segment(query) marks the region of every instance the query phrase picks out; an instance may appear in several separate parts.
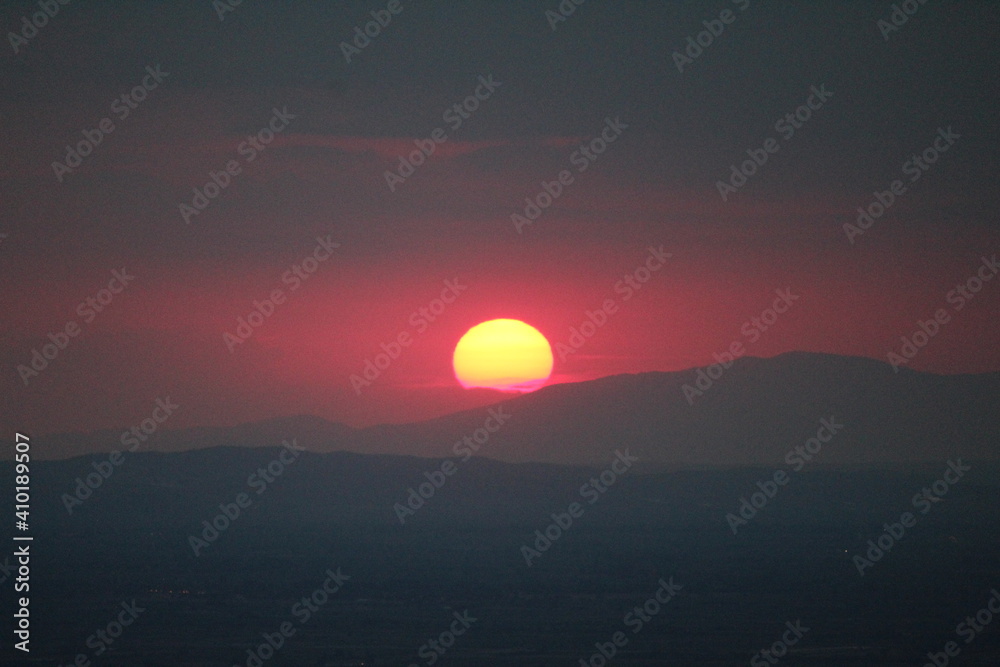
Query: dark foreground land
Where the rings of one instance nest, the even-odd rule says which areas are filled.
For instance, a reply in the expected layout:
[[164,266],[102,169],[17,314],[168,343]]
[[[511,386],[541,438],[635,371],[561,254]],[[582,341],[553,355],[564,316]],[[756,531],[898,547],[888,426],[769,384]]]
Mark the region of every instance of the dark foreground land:
[[[441,466],[439,461],[418,458],[304,453],[258,494],[246,476],[279,456],[273,449],[210,449],[182,454],[135,454],[69,515],[61,499],[99,456],[35,464],[31,565],[31,654],[26,660],[11,649],[10,604],[4,607],[3,659],[15,664],[73,664],[80,654],[92,665],[490,665],[507,666],[603,664],[599,644],[621,665],[922,665],[952,642],[959,653],[948,664],[995,665],[1000,657],[1000,614],[979,614],[1000,584],[999,473],[996,465],[962,460],[971,469],[946,487],[935,483],[949,467],[947,460],[906,469],[793,471],[759,512],[734,532],[725,518],[774,474],[774,468],[644,473],[638,463],[599,493],[579,491],[600,470],[471,460],[401,524],[392,506]],[[251,503],[195,556],[190,540],[242,492]],[[528,566],[522,545],[535,546],[536,535],[577,502],[582,511]],[[860,575],[856,559],[884,534],[885,523],[902,536]],[[130,623],[106,643],[97,632],[116,634],[120,615]],[[942,493],[937,501],[919,497],[925,487]],[[265,634],[281,647],[271,656]],[[774,648],[770,661],[757,651]]]

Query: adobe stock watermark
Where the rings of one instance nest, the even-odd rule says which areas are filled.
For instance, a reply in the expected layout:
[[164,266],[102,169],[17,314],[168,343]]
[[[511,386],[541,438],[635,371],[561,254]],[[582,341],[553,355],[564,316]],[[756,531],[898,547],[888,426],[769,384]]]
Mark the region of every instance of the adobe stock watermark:
[[239,316],[236,321],[237,325],[233,334],[227,331],[223,333],[223,341],[230,353],[234,353],[236,347],[247,341],[275,312],[277,307],[286,303],[288,296],[298,290],[311,276],[315,274],[323,263],[330,259],[334,250],[340,247],[340,243],[332,242],[332,234],[325,237],[316,237],[316,245],[311,253],[298,262],[290,266],[281,276],[281,284],[288,288],[275,287],[263,301],[254,300],[250,312],[245,316]]
[[[585,318],[578,327],[570,327],[570,333],[567,343],[557,342],[555,347],[561,361],[565,362],[570,355],[575,353],[580,349],[608,322],[610,317],[618,312],[620,304],[613,298],[606,298],[595,311],[585,310]],[[650,246],[648,250],[649,254],[644,263],[625,275],[612,286],[614,293],[621,295],[621,303],[627,302],[666,264],[666,260],[672,257],[672,253],[665,253],[662,245],[657,248]]]
[[788,653],[788,649],[799,642],[810,628],[803,626],[801,620],[797,619],[794,623],[787,621],[785,625],[786,629],[782,634],[781,638],[772,643],[769,648],[758,651],[751,659],[750,664],[754,667],[765,667],[776,664]]
[[[71,173],[82,165],[84,159],[93,153],[94,149],[113,133],[117,127],[110,115],[99,120],[93,129],[81,129],[83,138],[73,145],[66,144],[66,151],[63,161],[56,160],[51,163],[56,179],[61,183],[66,175]],[[110,112],[117,117],[120,122],[126,120],[131,114],[147,97],[149,93],[156,89],[170,73],[162,71],[158,63],[155,67],[151,66],[145,68],[146,74],[138,84],[112,101],[110,105]]]
[[544,15],[552,31],[556,31],[559,23],[564,22],[575,13],[577,7],[584,4],[587,0],[560,0],[555,10],[550,9],[545,11]]
[[[920,517],[911,512],[903,512],[898,521],[891,524],[885,523],[881,534],[867,542],[868,549],[864,553],[853,556],[852,560],[860,576],[865,576],[865,570],[872,567],[885,556],[903,539],[908,529],[915,526]],[[971,470],[971,466],[963,464],[962,459],[958,458],[954,461],[949,460],[942,476],[913,496],[911,500],[912,506],[919,511],[921,516],[929,513],[934,504],[938,502]]]
[[[414,144],[417,148],[406,156],[398,155],[398,165],[394,171],[385,170],[384,177],[390,192],[395,192],[396,188],[403,183],[435,153],[438,144],[442,144],[449,139],[444,127],[437,127],[429,133],[429,137],[425,139],[415,139]],[[481,103],[489,99],[503,83],[495,80],[492,75],[478,77],[478,84],[469,96],[445,109],[441,118],[453,131],[457,131],[470,116],[480,108]]]
[[[381,352],[376,353],[373,358],[366,358],[361,373],[349,375],[349,381],[356,394],[360,396],[362,388],[371,386],[392,363],[401,356],[404,348],[408,348],[416,339],[409,329],[403,329],[388,343],[380,342]],[[452,280],[443,280],[444,287],[438,298],[433,299],[425,306],[420,307],[410,315],[408,322],[418,336],[426,332],[430,325],[443,314],[447,306],[455,301],[469,286],[460,284],[456,278]]]
[[[478,619],[470,615],[469,609],[460,612],[453,612],[454,619],[449,625],[448,629],[442,632],[435,638],[431,638],[417,649],[417,654],[428,666],[436,664],[451,647],[455,645],[457,638],[465,634],[468,630]],[[411,663],[408,667],[419,667],[419,663]]]
[[694,384],[685,383],[681,389],[689,405],[693,405],[696,397],[703,396],[720,379],[736,360],[748,352],[746,344],[756,343],[762,335],[777,323],[779,316],[787,312],[801,296],[792,293],[790,287],[774,290],[777,297],[769,308],[765,308],[759,315],[752,317],[741,325],[740,331],[746,340],[745,345],[742,339],[733,340],[724,353],[712,353],[716,362],[705,368],[697,368]]
[[[16,649],[26,653],[30,653],[31,627],[30,597],[26,596],[16,597],[15,606],[16,610],[12,616],[16,627],[13,633],[17,640],[14,644]],[[31,563],[30,542],[21,544],[14,550],[13,555],[17,560],[17,576],[13,587],[16,592],[23,593],[30,593]],[[25,501],[29,500],[28,486],[18,486],[18,493]],[[22,518],[18,527],[27,530],[27,524]],[[25,510],[16,515],[27,517],[29,512]],[[18,468],[27,468],[27,463],[19,463]],[[19,505],[20,508],[28,508],[28,503]],[[26,484],[29,476],[24,474]]]
[[[673,61],[679,72],[683,73],[685,67],[690,65],[704,53],[723,33],[728,25],[733,25],[738,15],[730,9],[726,8],[721,11],[717,19],[703,20],[702,24],[705,30],[687,38],[684,53],[675,49],[672,55]],[[750,7],[750,0],[732,0],[741,13]]]
[[[126,460],[121,450],[112,450],[105,460],[90,463],[94,471],[87,474],[84,478],[78,477],[72,494],[62,493],[61,500],[68,514],[72,515],[75,506],[79,506],[110,478],[118,467]],[[160,426],[167,421],[181,405],[172,402],[169,397],[156,399],[156,405],[149,416],[122,433],[119,440],[121,445],[129,452],[133,452],[159,430]]]
[[781,487],[786,486],[790,481],[793,474],[799,472],[820,453],[824,444],[831,442],[839,431],[845,426],[836,422],[834,417],[819,419],[820,425],[815,436],[807,439],[803,445],[798,445],[786,453],[784,460],[791,470],[778,469],[774,471],[770,478],[756,483],[757,490],[750,495],[749,500],[744,496],[740,496],[740,502],[736,513],[726,513],[725,518],[733,534],[737,534],[738,528],[747,524],[776,497]]
[[[858,216],[855,223],[843,223],[843,229],[850,244],[854,246],[856,238],[867,231],[908,191],[908,187],[902,179],[894,179],[885,190],[873,192],[874,201],[857,208]],[[953,131],[952,126],[946,128],[938,128],[937,135],[928,147],[919,154],[914,154],[902,164],[901,171],[908,176],[910,184],[916,183],[955,143],[961,136]]]
[[191,201],[178,203],[179,213],[186,224],[190,224],[192,218],[201,214],[226,189],[230,186],[235,178],[242,173],[244,165],[255,161],[275,139],[276,135],[282,133],[297,116],[289,113],[286,106],[279,110],[277,107],[272,108],[272,115],[266,125],[253,135],[249,135],[237,147],[236,152],[242,159],[229,159],[219,171],[210,171],[208,175],[209,179],[204,185],[194,187]]
[[221,22],[224,22],[227,13],[235,12],[238,7],[243,3],[243,0],[212,0],[211,4]]
[[[730,195],[737,192],[747,184],[748,180],[766,164],[772,155],[778,153],[782,145],[773,136],[764,140],[761,148],[748,148],[746,152],[749,158],[738,165],[732,164],[728,181],[717,180],[716,186],[722,200],[727,202]],[[802,105],[781,117],[774,123],[774,128],[786,143],[812,118],[813,113],[821,109],[828,100],[833,96],[833,92],[827,90],[825,84],[821,84],[818,88],[814,85],[810,87],[810,93]]]
[[261,634],[264,641],[255,647],[246,650],[247,657],[243,665],[236,665],[232,667],[261,667],[286,645],[287,641],[318,612],[329,602],[330,598],[338,592],[351,577],[342,573],[339,566],[334,573],[330,568],[325,571],[326,579],[308,595],[304,596],[293,604],[289,611],[289,615],[294,618],[298,625],[290,620],[283,620],[273,633],[265,632]]
[[[49,367],[52,362],[56,360],[61,352],[67,349],[72,338],[79,336],[85,328],[77,320],[71,319],[59,330],[48,335],[49,342],[44,344],[40,348],[33,348],[29,362],[15,367],[25,386],[29,385],[30,380],[38,376]],[[100,289],[93,295],[86,298],[77,305],[75,312],[81,317],[83,325],[90,325],[114,300],[116,295],[124,292],[136,277],[123,269],[111,271],[112,277],[105,288]]]
[[[233,502],[219,504],[219,513],[210,520],[201,521],[203,528],[199,536],[189,535],[188,542],[196,558],[218,539],[253,503],[253,499],[247,492],[239,492]],[[296,439],[281,442],[282,448],[277,458],[270,461],[266,466],[262,466],[248,476],[246,484],[259,497],[284,473],[285,469],[297,460],[304,448],[298,445]]]
[[390,24],[395,16],[399,15],[404,9],[399,0],[389,0],[385,9],[372,10],[370,14],[373,19],[364,24],[363,28],[359,25],[354,28],[354,36],[350,43],[342,41],[339,45],[347,63],[351,62],[352,57],[360,54],[362,50],[368,47],[373,39],[377,38]]
[[[917,321],[915,330],[909,335],[900,337],[901,344],[898,350],[894,349],[887,353],[887,359],[897,374],[901,366],[908,363],[918,355],[940,331],[943,326],[951,322],[952,317],[947,308],[942,307],[935,310],[931,318]],[[995,254],[990,258],[982,257],[980,265],[973,274],[945,295],[945,300],[957,314],[982,290],[986,283],[992,280],[1000,271],[1000,265]]]
[[890,33],[900,30],[918,11],[929,0],[904,0],[900,3],[891,5],[892,10],[887,17],[876,20],[876,26],[883,37],[884,41],[888,42]]
[[[994,619],[995,615],[1000,615],[1000,592],[994,588],[990,590],[991,595],[984,606],[973,615],[968,616],[956,625],[955,634],[964,639],[966,645],[972,643],[986,628]],[[940,652],[929,651],[923,667],[945,667],[951,663],[951,659],[957,657],[961,652],[963,647],[952,640],[945,643]]]
[[[560,171],[552,181],[542,181],[541,190],[533,197],[526,197],[523,213],[512,213],[510,218],[518,234],[523,233],[523,227],[532,225],[564,192],[565,188],[574,183],[576,179],[568,168]],[[577,173],[584,173],[621,135],[629,126],[617,117],[613,120],[608,116],[598,136],[580,145],[570,154],[569,163],[576,168]]]
[[[535,530],[533,548],[527,544],[521,545],[520,552],[528,567],[532,566],[532,562],[550,549],[574,524],[584,514],[585,508],[580,502],[571,502],[565,512],[551,514],[552,522],[543,529]],[[596,503],[618,480],[622,475],[626,474],[639,459],[631,454],[627,447],[624,452],[615,449],[615,457],[607,468],[580,487],[579,494],[590,505]]]
[[18,54],[20,50],[28,45],[31,39],[37,36],[40,30],[48,25],[49,21],[59,14],[62,6],[68,5],[72,0],[40,0],[37,4],[40,10],[29,15],[22,16],[20,30],[16,33],[12,31],[8,31],[8,40],[13,50],[14,54]]
[[125,629],[133,624],[146,609],[138,606],[134,598],[130,603],[124,601],[120,603],[121,610],[105,625],[99,628],[85,640],[85,647],[91,649],[91,653],[79,652],[71,662],[58,667],[88,667],[91,663],[91,657],[96,658],[106,653],[124,633]]
[[[658,582],[659,586],[651,596],[640,605],[637,605],[623,617],[622,624],[631,629],[633,635],[637,634],[670,603],[684,586],[673,583],[673,576],[667,582],[661,577]],[[618,652],[628,644],[629,638],[623,630],[614,632],[608,642],[594,642],[595,652],[587,658],[579,658],[579,667],[603,667],[618,654]]]
[[427,481],[407,489],[408,493],[405,503],[394,503],[393,509],[401,524],[405,524],[406,518],[413,515],[427,503],[446,483],[448,478],[456,474],[460,468],[459,464],[466,462],[478,452],[511,416],[503,411],[505,406],[501,404],[498,408],[490,408],[482,427],[475,429],[472,434],[468,434],[454,444],[452,450],[456,457],[460,457],[458,463],[450,458],[442,461],[438,469],[423,473]]

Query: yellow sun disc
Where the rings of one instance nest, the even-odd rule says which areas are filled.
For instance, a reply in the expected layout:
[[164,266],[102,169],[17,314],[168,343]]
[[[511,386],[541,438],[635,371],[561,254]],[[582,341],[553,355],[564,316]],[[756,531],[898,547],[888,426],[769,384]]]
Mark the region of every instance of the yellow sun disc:
[[512,319],[495,319],[477,325],[464,334],[456,346],[453,357],[454,374],[464,388],[483,387],[507,391],[530,392],[543,386],[551,374],[553,366],[553,355],[549,342],[537,329],[521,321]]

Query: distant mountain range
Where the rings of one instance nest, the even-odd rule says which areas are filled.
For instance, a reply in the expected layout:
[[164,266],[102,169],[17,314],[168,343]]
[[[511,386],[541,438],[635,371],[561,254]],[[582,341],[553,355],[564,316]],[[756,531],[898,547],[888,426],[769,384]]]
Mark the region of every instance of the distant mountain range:
[[[310,416],[279,418],[227,428],[196,428],[160,431],[136,451],[174,452],[223,446],[270,447],[292,438],[309,451],[464,458],[470,454],[512,463],[536,462],[604,467],[625,447],[642,460],[644,470],[697,467],[786,465],[795,447],[805,447],[809,466],[853,466],[941,461],[956,457],[980,460],[1000,460],[1000,373],[942,376],[903,369],[897,374],[889,365],[871,359],[809,353],[791,353],[768,359],[744,358],[724,367],[613,376],[585,382],[554,385],[481,408],[459,412],[423,422],[356,429]],[[35,458],[66,458],[120,449],[120,430],[35,437],[32,449]]]
[[[32,610],[38,618],[39,653],[49,664],[68,663],[124,599],[148,611],[114,648],[107,664],[246,664],[246,650],[257,645],[332,568],[343,568],[349,583],[284,649],[288,664],[358,664],[362,661],[317,662],[315,652],[330,647],[379,647],[379,659],[364,664],[410,664],[413,652],[456,610],[471,609],[483,623],[467,639],[487,657],[454,664],[525,665],[567,664],[617,627],[624,610],[648,598],[660,577],[676,576],[685,589],[641,639],[677,664],[722,665],[744,663],[787,617],[809,619],[815,653],[798,656],[827,664],[911,664],[986,600],[997,580],[1000,473],[997,402],[1000,374],[947,376],[893,370],[877,361],[811,354],[792,354],[703,371],[718,377],[689,403],[699,370],[609,377],[585,383],[555,385],[493,405],[419,423],[354,429],[312,417],[291,417],[238,426],[162,431],[135,451],[109,457],[122,431],[31,439]],[[854,559],[907,511],[918,514],[916,527],[862,578]],[[936,633],[898,660],[885,658],[883,643],[926,627]],[[986,665],[999,649],[988,632],[975,642]],[[176,642],[185,632],[202,642],[195,653]],[[466,435],[474,445],[479,428],[479,452],[465,461]],[[787,475],[787,485],[767,487],[778,468]],[[561,645],[559,658],[528,659]],[[14,479],[13,461],[4,460],[0,476]],[[963,473],[939,491],[954,465]],[[309,452],[279,446],[293,439]],[[36,461],[43,451],[63,460]]]

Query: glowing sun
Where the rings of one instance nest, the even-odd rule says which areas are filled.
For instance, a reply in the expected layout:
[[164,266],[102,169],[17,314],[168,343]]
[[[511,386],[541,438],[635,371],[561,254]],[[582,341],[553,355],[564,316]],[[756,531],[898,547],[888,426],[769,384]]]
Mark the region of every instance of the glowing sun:
[[478,324],[465,333],[456,346],[453,357],[453,365],[456,378],[464,388],[483,387],[506,391],[528,392],[536,390],[547,382],[553,367],[553,355],[549,342],[537,329],[521,321],[512,319],[495,319]]

